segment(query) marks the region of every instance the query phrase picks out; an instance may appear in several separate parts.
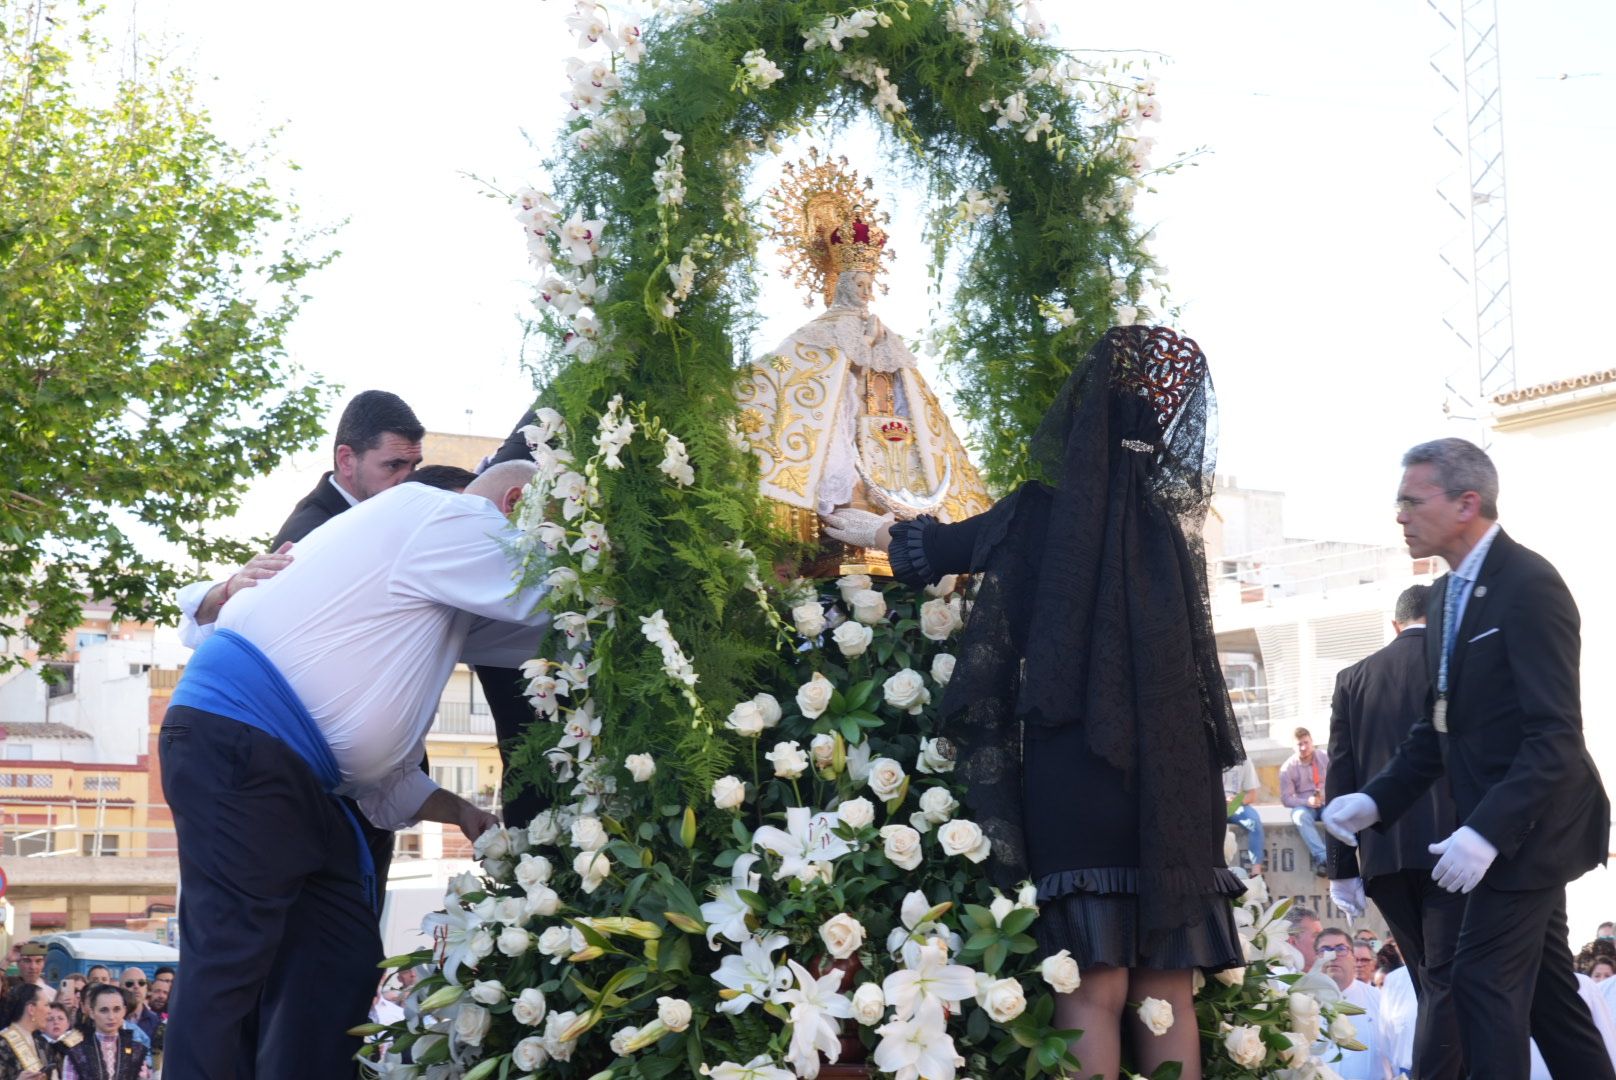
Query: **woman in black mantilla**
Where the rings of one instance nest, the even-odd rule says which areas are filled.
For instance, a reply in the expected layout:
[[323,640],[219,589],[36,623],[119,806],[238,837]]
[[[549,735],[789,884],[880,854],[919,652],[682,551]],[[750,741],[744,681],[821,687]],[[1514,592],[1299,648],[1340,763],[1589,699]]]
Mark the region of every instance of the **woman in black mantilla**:
[[22,982],[9,989],[0,1003],[0,1080],[54,1080],[51,1045],[42,1030],[46,1019],[49,1003],[43,986]]
[[[1075,370],[1033,438],[1031,463],[1050,483],[1026,483],[985,513],[952,526],[927,518],[895,523],[849,510],[827,517],[824,531],[845,543],[889,549],[895,576],[917,586],[966,570],[983,575],[941,709],[976,818],[992,841],[993,875],[1007,888],[1029,877],[1037,884],[1041,914],[1034,928],[1046,955],[1067,948],[1083,968],[1081,987],[1058,1000],[1056,1025],[1085,1031],[1074,1047],[1085,1074],[1118,1075],[1124,1027],[1133,1037],[1135,1069],[1148,1076],[1162,1061],[1182,1061],[1184,1080],[1200,1077],[1199,1040],[1192,999],[1192,971],[1245,963],[1229,900],[1244,887],[1222,862],[1225,815],[1220,772],[1244,756],[1213,639],[1200,534],[1213,484],[1215,407],[1204,357],[1194,342],[1163,328],[1125,327],[1109,331]],[[1149,997],[1170,1003],[1175,1023],[1155,1036],[1132,1007]]]

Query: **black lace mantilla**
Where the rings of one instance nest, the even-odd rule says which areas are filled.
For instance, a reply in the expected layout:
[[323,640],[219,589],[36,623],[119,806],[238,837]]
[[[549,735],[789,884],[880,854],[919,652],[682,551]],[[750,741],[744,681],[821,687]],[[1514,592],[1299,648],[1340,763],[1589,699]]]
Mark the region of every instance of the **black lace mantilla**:
[[[1115,327],[1080,361],[1033,438],[1032,459],[1046,482],[1026,484],[983,516],[971,562],[982,578],[942,708],[976,818],[992,842],[996,877],[1007,883],[1027,877],[1020,759],[1021,726],[1083,725],[1089,749],[1122,773],[1140,808],[1140,861],[1136,880],[1142,931],[1149,937],[1199,922],[1210,860],[1220,852],[1224,826],[1217,770],[1244,758],[1238,730],[1217,659],[1200,534],[1212,490],[1215,461],[1215,404],[1204,356],[1194,342],[1162,327]],[[905,530],[895,540],[919,549],[919,530]],[[1153,452],[1140,452],[1128,444],[1149,444]]]

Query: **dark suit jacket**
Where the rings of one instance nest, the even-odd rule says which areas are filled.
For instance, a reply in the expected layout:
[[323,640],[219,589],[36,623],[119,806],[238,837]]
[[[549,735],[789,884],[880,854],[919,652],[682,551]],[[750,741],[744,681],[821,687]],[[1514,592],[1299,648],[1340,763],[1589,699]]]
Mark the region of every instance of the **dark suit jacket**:
[[320,525],[349,508],[349,504],[331,483],[332,472],[326,472],[311,492],[298,502],[271,543],[269,550],[274,551],[285,541],[298,542]]
[[521,432],[522,427],[536,423],[536,409],[530,408],[524,413],[499,449],[495,453],[490,461],[490,465],[510,460],[532,460],[525,436]]
[[[1389,644],[1338,674],[1332,705],[1329,751],[1330,768],[1325,782],[1328,798],[1357,791],[1364,780],[1377,774],[1391,761],[1405,737],[1423,714],[1430,683],[1426,664],[1425,627],[1410,627]],[[1438,781],[1404,813],[1396,825],[1382,832],[1365,831],[1357,849],[1328,838],[1329,868],[1331,878],[1371,878],[1404,870],[1430,870],[1437,862],[1428,845],[1449,835],[1455,827],[1454,809],[1445,782]]]
[[1498,847],[1498,857],[1485,878],[1496,889],[1537,889],[1569,881],[1606,860],[1611,806],[1583,739],[1579,689],[1580,619],[1570,592],[1551,564],[1499,531],[1482,565],[1459,627],[1449,672],[1448,734],[1437,733],[1431,713],[1441,645],[1444,602],[1451,574],[1437,582],[1428,607],[1427,666],[1432,686],[1422,718],[1412,728],[1394,760],[1362,789],[1375,800],[1385,824],[1397,821],[1445,770],[1459,820]]

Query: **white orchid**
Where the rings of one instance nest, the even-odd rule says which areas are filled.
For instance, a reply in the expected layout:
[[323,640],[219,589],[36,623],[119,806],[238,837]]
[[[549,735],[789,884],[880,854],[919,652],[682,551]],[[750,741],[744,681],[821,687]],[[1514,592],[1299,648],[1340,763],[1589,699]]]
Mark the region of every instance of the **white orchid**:
[[574,265],[583,266],[593,261],[598,245],[604,221],[600,219],[584,219],[576,209],[559,230],[560,239]]
[[593,701],[585,703],[570,714],[566,721],[563,735],[556,745],[556,749],[568,750],[577,747],[576,760],[580,762],[587,760],[592,752],[594,738],[601,733],[601,718],[593,714]]
[[838,993],[845,973],[835,968],[817,979],[793,959],[786,962],[797,986],[777,991],[774,999],[777,1004],[790,1006],[792,1034],[786,1057],[799,1077],[810,1080],[818,1076],[820,1053],[832,1064],[840,1058],[839,1019],[852,1018],[852,1006],[848,997]]
[[733,1014],[744,1012],[751,1004],[772,1001],[776,993],[790,984],[792,975],[786,967],[776,966],[772,954],[788,944],[787,936],[777,934],[761,938],[749,937],[741,943],[739,953],[725,956],[713,976],[714,980],[731,993],[728,999],[717,1006],[718,1011]]
[[658,469],[680,486],[687,487],[693,484],[695,477],[685,445],[675,436],[668,434],[664,439],[665,455]]
[[602,555],[611,548],[606,528],[601,522],[587,521],[580,526],[581,535],[569,548],[570,553],[582,555],[580,564],[583,570],[588,571],[598,567]]
[[753,834],[753,844],[782,858],[781,864],[773,876],[774,881],[792,877],[805,882],[814,880],[819,874],[813,863],[831,861],[851,850],[849,843],[834,834],[840,819],[833,813],[814,814],[807,807],[789,807],[786,812],[787,828],[783,830],[773,826],[762,826]]

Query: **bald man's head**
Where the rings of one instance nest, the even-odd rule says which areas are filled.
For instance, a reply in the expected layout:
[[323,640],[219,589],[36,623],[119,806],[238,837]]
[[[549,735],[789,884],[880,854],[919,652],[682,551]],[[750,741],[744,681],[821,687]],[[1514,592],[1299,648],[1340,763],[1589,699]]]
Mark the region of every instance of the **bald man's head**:
[[479,495],[488,499],[504,514],[509,514],[521,500],[523,490],[538,470],[533,461],[511,460],[492,465],[477,477],[465,490],[466,494]]

